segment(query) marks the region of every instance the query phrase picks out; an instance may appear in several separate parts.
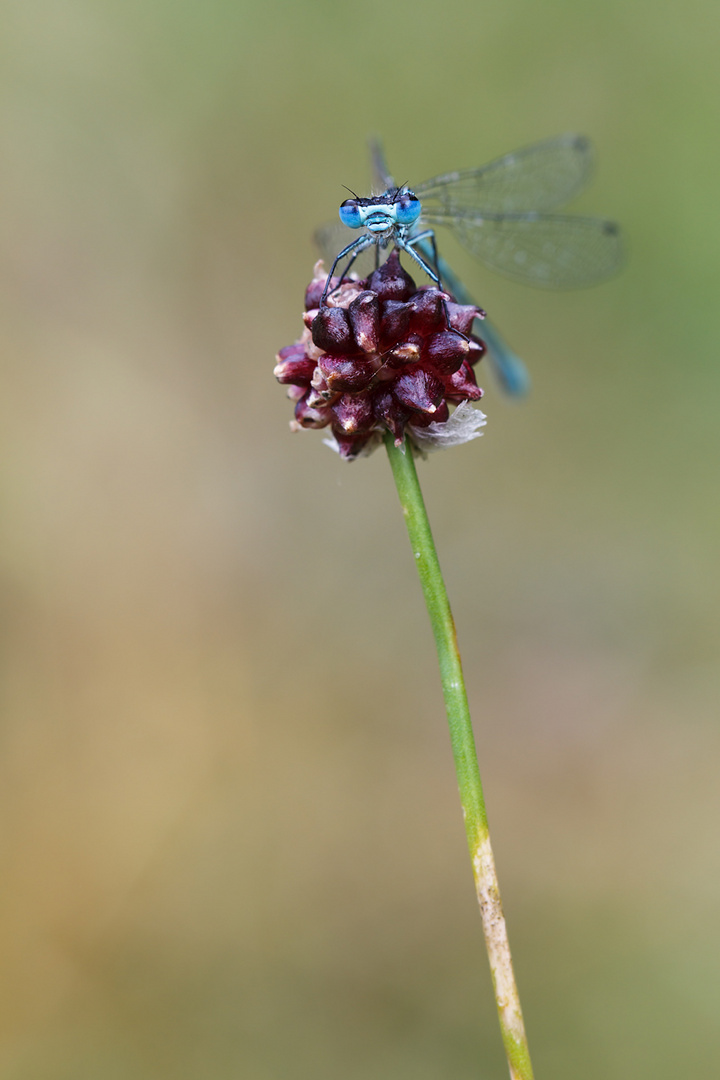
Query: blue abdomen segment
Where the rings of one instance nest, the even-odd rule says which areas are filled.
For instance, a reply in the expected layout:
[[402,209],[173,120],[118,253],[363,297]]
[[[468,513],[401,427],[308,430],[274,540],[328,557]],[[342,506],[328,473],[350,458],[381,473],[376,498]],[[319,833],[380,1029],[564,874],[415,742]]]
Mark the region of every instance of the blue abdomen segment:
[[489,320],[476,320],[474,330],[485,343],[488,349],[488,358],[494,373],[503,390],[510,396],[518,397],[523,396],[530,390],[530,379],[525,364],[510,348]]

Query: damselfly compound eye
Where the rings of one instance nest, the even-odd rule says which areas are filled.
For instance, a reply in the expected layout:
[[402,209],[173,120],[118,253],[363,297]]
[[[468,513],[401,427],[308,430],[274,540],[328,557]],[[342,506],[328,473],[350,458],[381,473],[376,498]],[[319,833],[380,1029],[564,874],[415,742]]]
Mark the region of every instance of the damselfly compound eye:
[[339,209],[339,215],[343,224],[353,229],[360,228],[362,224],[362,216],[356,199],[348,199],[343,202]]
[[421,204],[419,199],[411,192],[404,192],[397,200],[395,204],[396,210],[396,219],[399,224],[406,225],[410,225],[414,223],[420,215],[421,209]]

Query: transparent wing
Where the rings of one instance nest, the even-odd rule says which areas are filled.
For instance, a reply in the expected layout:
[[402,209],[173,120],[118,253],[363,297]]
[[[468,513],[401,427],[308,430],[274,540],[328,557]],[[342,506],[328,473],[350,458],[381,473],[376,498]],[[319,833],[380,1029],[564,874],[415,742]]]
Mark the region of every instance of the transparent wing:
[[395,185],[389,170],[381,140],[376,137],[369,139],[369,148],[370,152],[373,177],[373,189],[380,193]]
[[[341,221],[327,223],[317,229],[313,235],[314,243],[319,250],[328,271],[338,253],[360,235],[357,230],[348,229]],[[368,276],[376,268],[376,262],[379,253],[379,262],[383,263],[388,256],[390,250],[382,250],[376,245],[360,254],[352,266],[352,273],[356,273],[362,278]]]
[[590,140],[583,136],[567,134],[542,142],[507,155],[479,168],[450,173],[429,180],[412,189],[426,207],[443,209],[450,215],[469,212],[504,213],[523,211],[551,211],[569,202],[585,185],[591,172],[593,155]]
[[488,267],[520,282],[538,287],[563,289],[589,286],[612,276],[623,263],[623,253],[619,227],[613,223],[602,219],[567,215],[509,214],[486,218],[456,217],[452,219],[427,217],[430,223],[441,223],[450,226],[460,242]]

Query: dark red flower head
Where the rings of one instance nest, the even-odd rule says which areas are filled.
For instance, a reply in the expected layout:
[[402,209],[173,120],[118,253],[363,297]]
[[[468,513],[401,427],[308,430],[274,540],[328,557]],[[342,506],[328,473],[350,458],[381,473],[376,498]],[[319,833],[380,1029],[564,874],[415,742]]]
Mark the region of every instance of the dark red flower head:
[[[486,351],[483,342],[471,333],[474,319],[484,315],[477,307],[460,305],[434,287],[417,288],[393,251],[385,263],[365,281],[350,280],[328,295],[325,306],[318,306],[327,279],[319,262],[306,293],[305,330],[299,342],[280,351],[274,373],[296,403],[292,428],[330,428],[340,456],[349,460],[377,445],[385,431],[390,431],[400,446],[406,433],[422,450],[433,444],[448,445],[475,437],[484,421],[483,414],[466,406],[456,411],[456,424],[450,418],[449,407],[481,399],[473,368]],[[464,423],[464,437],[456,437]]]

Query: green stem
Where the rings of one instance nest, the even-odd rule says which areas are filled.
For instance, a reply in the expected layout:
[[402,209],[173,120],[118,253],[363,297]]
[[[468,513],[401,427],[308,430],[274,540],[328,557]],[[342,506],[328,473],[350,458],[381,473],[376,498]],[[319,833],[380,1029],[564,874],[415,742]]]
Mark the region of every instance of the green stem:
[[412,452],[407,443],[398,448],[389,432],[384,439],[403,511],[435,639],[463,814],[502,1034],[512,1080],[534,1080],[502,908],[467,698],[453,619],[418,479]]

